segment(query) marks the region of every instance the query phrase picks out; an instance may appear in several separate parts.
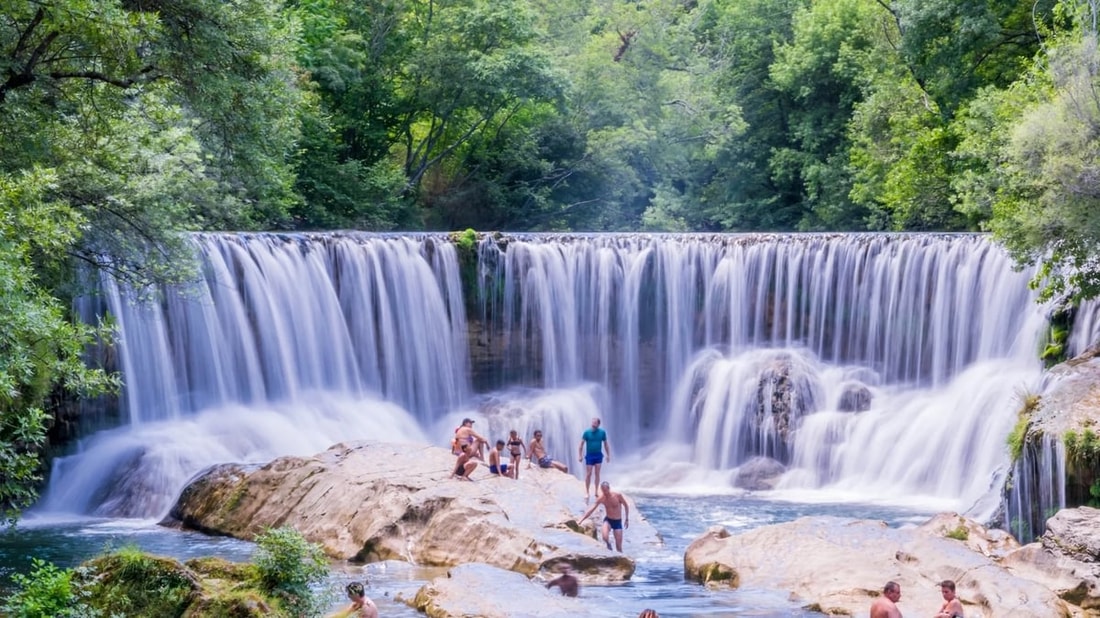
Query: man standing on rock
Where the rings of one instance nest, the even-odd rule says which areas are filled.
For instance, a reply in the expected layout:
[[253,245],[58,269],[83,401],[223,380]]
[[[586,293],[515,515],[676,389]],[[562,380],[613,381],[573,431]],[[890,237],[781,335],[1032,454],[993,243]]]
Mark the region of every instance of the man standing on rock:
[[621,493],[612,491],[608,482],[604,481],[600,485],[596,500],[580,519],[578,523],[583,523],[595,510],[598,506],[603,505],[605,509],[605,519],[602,525],[602,535],[607,548],[611,549],[610,534],[613,530],[616,546],[616,550],[621,553],[622,547],[623,529],[629,527],[629,506]]
[[590,486],[594,469],[595,475],[595,482],[598,495],[600,484],[600,474],[601,464],[605,461],[604,452],[606,448],[606,461],[610,463],[610,448],[605,430],[600,427],[601,423],[600,419],[593,417],[591,427],[583,433],[578,452],[580,460],[586,465],[585,484],[586,492],[585,499],[586,505],[589,499]]
[[884,586],[883,591],[883,595],[872,604],[870,611],[870,618],[903,618],[896,604],[900,598],[901,594],[900,585],[893,581],[888,581]]

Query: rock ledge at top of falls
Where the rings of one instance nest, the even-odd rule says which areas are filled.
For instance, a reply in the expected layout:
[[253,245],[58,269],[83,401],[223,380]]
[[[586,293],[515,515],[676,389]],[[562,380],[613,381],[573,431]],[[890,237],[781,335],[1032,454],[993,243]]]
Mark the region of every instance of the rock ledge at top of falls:
[[332,558],[363,562],[398,559],[426,566],[453,566],[470,562],[483,563],[530,576],[543,570],[553,574],[561,563],[569,563],[581,580],[590,584],[630,579],[635,567],[629,555],[648,545],[661,545],[660,536],[630,502],[630,527],[624,535],[624,554],[609,551],[592,536],[600,510],[579,528],[575,522],[584,512],[583,482],[572,475],[522,464],[519,481],[492,475],[480,464],[469,482],[451,478],[455,457],[446,449],[431,446],[369,442],[340,443],[313,457],[282,457],[260,467],[237,464],[218,464],[198,474],[184,489],[168,517],[188,528],[250,540],[270,527],[290,526],[321,546]]
[[[902,593],[899,607],[905,616],[932,616],[944,603],[937,582],[952,578],[968,618],[1049,618],[1099,615],[1065,594],[1071,584],[1064,564],[1041,579],[1021,567],[1036,563],[1032,553],[1050,553],[1036,543],[1021,548],[1006,532],[986,528],[955,514],[940,514],[918,527],[892,528],[878,521],[818,516],[762,527],[735,536],[720,526],[713,527],[689,546],[684,555],[685,577],[712,585],[789,590],[792,598],[806,607],[831,615],[864,616],[888,580],[899,582]],[[1051,585],[1060,576],[1062,585]]]

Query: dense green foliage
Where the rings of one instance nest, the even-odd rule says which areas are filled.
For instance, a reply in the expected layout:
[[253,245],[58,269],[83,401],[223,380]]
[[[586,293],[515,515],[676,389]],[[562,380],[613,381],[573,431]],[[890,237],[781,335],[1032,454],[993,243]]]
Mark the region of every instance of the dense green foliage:
[[7,616],[14,618],[67,618],[90,617],[95,614],[81,602],[73,583],[73,570],[63,569],[34,557],[31,571],[27,574],[18,573],[12,576],[12,583],[16,589],[5,599],[0,609]]
[[29,573],[13,575],[13,590],[0,606],[0,614],[14,618],[178,617],[187,616],[268,616],[298,618],[321,615],[323,602],[314,589],[328,574],[327,562],[319,546],[308,542],[294,529],[282,528],[268,531],[257,539],[258,550],[252,563],[233,563],[217,558],[192,559],[183,564],[173,559],[148,554],[131,545],[92,559],[73,569],[63,569],[36,558]]
[[79,352],[94,333],[73,324],[65,309],[79,285],[77,263],[110,269],[137,285],[193,276],[185,232],[202,229],[279,229],[772,230],[990,230],[1022,264],[1038,264],[1043,295],[1073,300],[1100,294],[1100,218],[1093,215],[1100,199],[1100,82],[1096,0],[737,0],[362,0],[0,0],[0,308],[0,507],[11,514],[34,498],[40,452],[57,393],[92,394],[114,386],[110,377],[80,367]]

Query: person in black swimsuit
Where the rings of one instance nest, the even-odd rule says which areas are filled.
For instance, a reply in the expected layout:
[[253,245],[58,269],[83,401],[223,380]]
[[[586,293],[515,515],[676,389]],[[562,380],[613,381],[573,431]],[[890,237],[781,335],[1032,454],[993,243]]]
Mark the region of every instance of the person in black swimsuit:
[[511,458],[511,472],[514,478],[518,480],[519,463],[523,455],[526,451],[526,446],[516,430],[511,430],[507,444]]

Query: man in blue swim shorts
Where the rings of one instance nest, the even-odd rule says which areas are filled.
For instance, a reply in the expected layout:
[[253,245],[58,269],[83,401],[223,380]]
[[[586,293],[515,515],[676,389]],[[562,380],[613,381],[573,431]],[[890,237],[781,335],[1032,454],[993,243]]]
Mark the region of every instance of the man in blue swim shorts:
[[568,472],[568,467],[562,463],[552,459],[548,454],[542,440],[543,435],[541,430],[536,430],[528,446],[528,458],[536,460],[541,468],[554,468],[562,472]]
[[504,440],[497,440],[494,449],[490,450],[489,457],[489,469],[491,473],[496,475],[510,477],[509,466],[501,463],[501,454],[505,445]]
[[623,529],[629,527],[629,506],[622,494],[611,490],[609,482],[605,481],[600,485],[596,500],[587,510],[577,523],[583,523],[600,505],[604,506],[605,512],[605,518],[601,527],[603,539],[608,549],[612,548],[610,540],[611,534],[613,532],[617,551],[622,552]]
[[601,422],[599,418],[593,418],[591,427],[583,433],[578,452],[580,460],[586,465],[585,480],[586,491],[585,502],[588,503],[593,471],[595,472],[595,482],[598,497],[600,485],[600,471],[602,463],[605,461],[604,452],[606,448],[606,462],[610,462],[610,448],[606,433],[600,426]]

